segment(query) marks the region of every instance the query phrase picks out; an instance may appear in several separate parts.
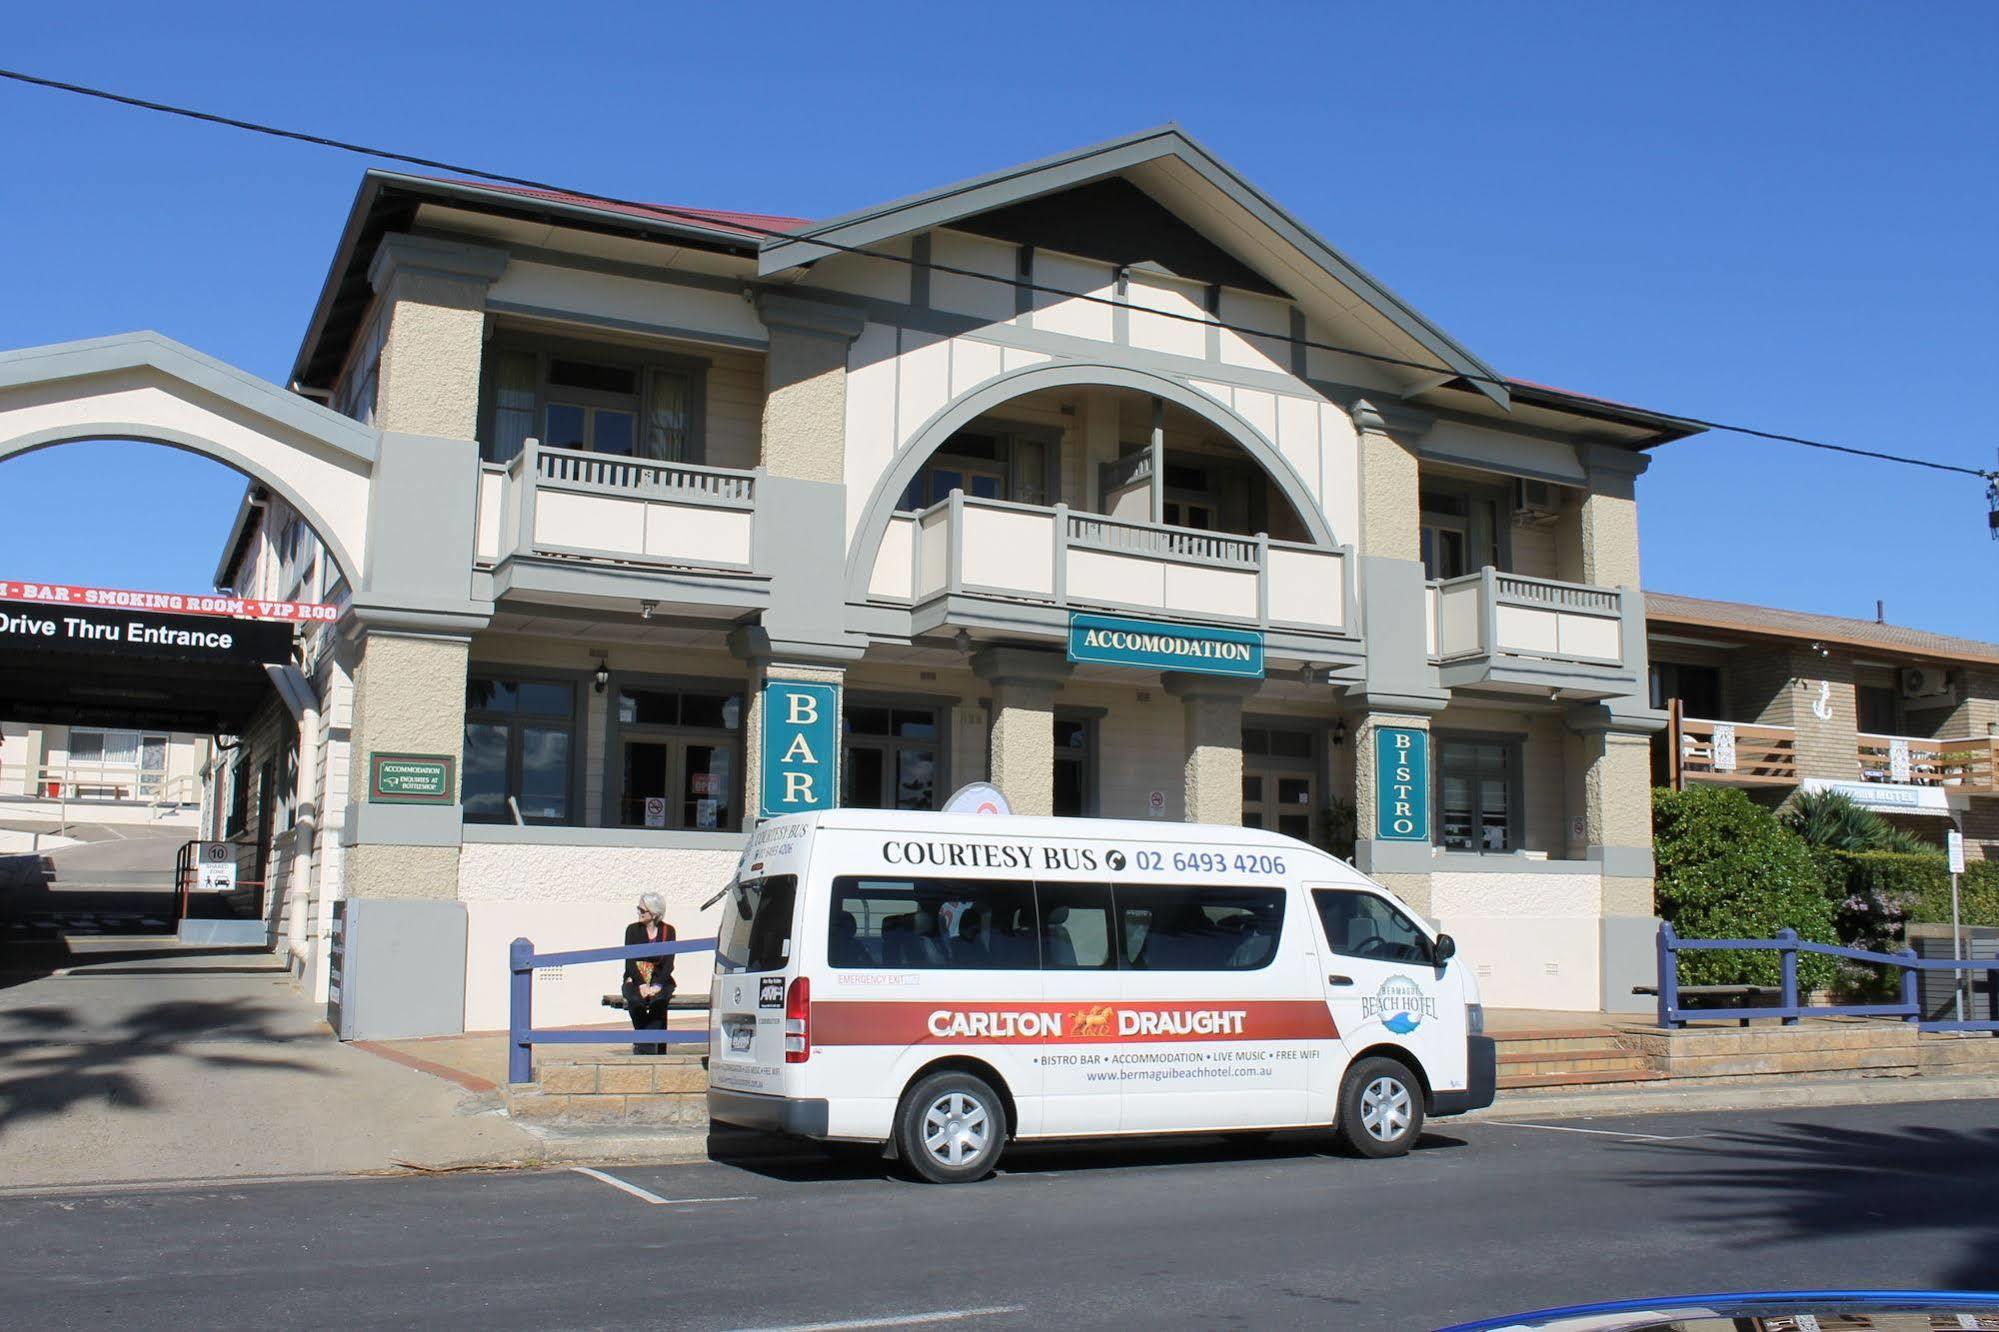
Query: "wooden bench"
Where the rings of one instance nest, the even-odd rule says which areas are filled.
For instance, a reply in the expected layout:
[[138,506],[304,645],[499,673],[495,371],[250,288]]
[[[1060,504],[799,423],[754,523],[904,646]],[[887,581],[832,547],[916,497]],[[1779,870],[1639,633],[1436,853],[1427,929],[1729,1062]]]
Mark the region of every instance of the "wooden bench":
[[[1719,985],[1682,985],[1677,988],[1681,1012],[1708,1010],[1723,1011],[1731,1009],[1743,1010],[1778,1006],[1782,1001],[1782,987],[1750,984],[1723,984]],[[1658,986],[1633,986],[1632,994],[1657,996]],[[1745,1016],[1738,1021],[1740,1026],[1747,1027],[1752,1019]],[[1689,1001],[1720,1000],[1717,1004]]]

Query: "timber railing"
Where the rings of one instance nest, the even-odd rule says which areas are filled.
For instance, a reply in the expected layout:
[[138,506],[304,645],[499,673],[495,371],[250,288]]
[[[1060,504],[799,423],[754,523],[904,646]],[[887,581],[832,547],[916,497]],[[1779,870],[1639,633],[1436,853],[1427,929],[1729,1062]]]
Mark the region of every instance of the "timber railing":
[[1671,765],[1669,784],[1678,791],[1690,780],[1739,785],[1797,786],[1798,782],[1797,734],[1795,728],[1720,721],[1684,715],[1679,699],[1671,699],[1668,708],[1667,754]]
[[[1999,1005],[1988,1019],[1975,1020],[1927,1020],[1922,1018],[1918,990],[1919,972],[1939,971],[1999,973],[1999,959],[1920,958],[1909,949],[1893,954],[1840,947],[1801,940],[1794,930],[1785,929],[1769,940],[1681,939],[1670,924],[1662,924],[1657,939],[1658,987],[1657,1019],[1662,1028],[1684,1027],[1689,1019],[1726,1020],[1776,1019],[1793,1026],[1801,1017],[1862,1016],[1902,1018],[1924,1031],[1976,1031],[1999,1032]],[[1774,951],[1780,955],[1781,999],[1773,1006],[1722,1009],[1681,1007],[1677,967],[1678,953],[1698,951]],[[1799,1003],[1797,956],[1802,953],[1901,968],[1900,1002],[1887,1004],[1807,1005]],[[1998,1006],[1999,997],[1988,1001]]]
[[660,957],[716,949],[715,937],[537,954],[530,939],[516,938],[510,946],[509,1033],[508,1083],[529,1083],[533,1081],[532,1047],[537,1044],[593,1044],[628,1045],[706,1044],[709,1036],[705,1026],[700,1030],[629,1030],[613,1028],[558,1028],[538,1029],[533,1026],[533,972],[542,968]]

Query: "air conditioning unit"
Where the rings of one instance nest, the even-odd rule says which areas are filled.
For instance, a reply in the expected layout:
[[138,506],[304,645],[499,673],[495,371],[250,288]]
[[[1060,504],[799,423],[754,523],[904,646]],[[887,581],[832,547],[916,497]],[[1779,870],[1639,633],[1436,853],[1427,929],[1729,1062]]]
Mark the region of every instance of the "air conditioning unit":
[[1516,477],[1513,490],[1513,511],[1516,518],[1536,518],[1554,515],[1562,508],[1562,500],[1559,488],[1548,482]]
[[1908,667],[1900,672],[1902,694],[1904,698],[1913,699],[1934,697],[1946,693],[1949,689],[1948,675],[1944,670],[1932,667]]

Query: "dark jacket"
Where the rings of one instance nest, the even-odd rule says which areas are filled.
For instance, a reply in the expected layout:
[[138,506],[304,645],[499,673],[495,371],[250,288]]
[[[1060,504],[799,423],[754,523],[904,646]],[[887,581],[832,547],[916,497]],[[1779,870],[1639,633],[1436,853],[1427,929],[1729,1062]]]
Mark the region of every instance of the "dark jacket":
[[[628,1002],[637,1000],[637,987],[642,983],[659,984],[663,992],[650,1002],[662,1002],[674,991],[673,968],[673,956],[669,954],[658,958],[626,959],[622,987]],[[641,921],[632,921],[626,928],[624,942],[627,947],[656,941],[648,938],[646,924]],[[662,940],[676,940],[678,935],[670,923],[660,922]],[[641,962],[653,963],[652,975],[647,979],[641,969]]]

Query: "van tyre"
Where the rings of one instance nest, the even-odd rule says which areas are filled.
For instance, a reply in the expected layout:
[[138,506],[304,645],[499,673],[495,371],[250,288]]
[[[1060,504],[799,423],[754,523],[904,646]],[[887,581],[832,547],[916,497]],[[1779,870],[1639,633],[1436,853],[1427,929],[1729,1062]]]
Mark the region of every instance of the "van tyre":
[[1403,1063],[1383,1056],[1364,1059],[1350,1069],[1343,1084],[1336,1127],[1343,1142],[1359,1156],[1382,1158],[1406,1154],[1420,1135],[1424,1117],[1424,1098],[1421,1084]]
[[923,1079],[906,1094],[897,1119],[897,1147],[901,1161],[922,1180],[942,1184],[970,1182],[992,1173],[1003,1148],[1007,1131],[1006,1112],[1001,1098],[986,1081],[970,1073],[942,1072]]

